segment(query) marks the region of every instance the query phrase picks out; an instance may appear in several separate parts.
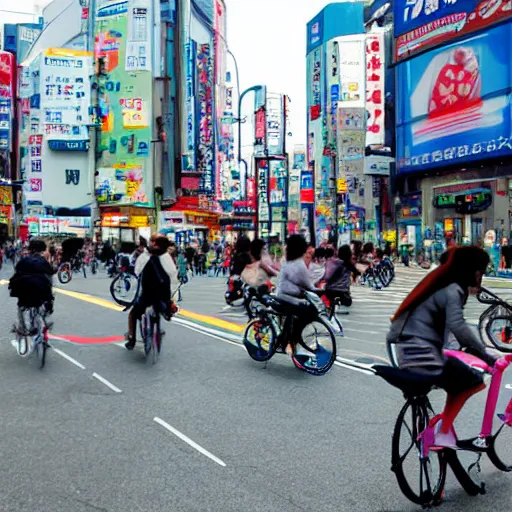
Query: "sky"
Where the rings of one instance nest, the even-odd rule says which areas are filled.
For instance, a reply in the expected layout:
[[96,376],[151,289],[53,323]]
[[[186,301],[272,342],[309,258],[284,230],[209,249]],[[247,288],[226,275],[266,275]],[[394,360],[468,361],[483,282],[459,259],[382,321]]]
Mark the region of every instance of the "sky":
[[[237,59],[242,90],[253,85],[262,84],[267,85],[269,91],[287,94],[291,100],[290,108],[292,143],[304,144],[306,139],[306,24],[331,1],[325,0],[225,0],[227,8],[227,34],[228,44]],[[249,114],[252,104],[248,96],[243,108],[244,114]]]
[[[262,84],[267,85],[269,91],[287,94],[291,100],[290,107],[291,120],[289,129],[293,134],[292,143],[305,143],[306,135],[306,23],[330,2],[326,0],[225,0],[227,7],[227,35],[229,47],[237,59],[242,90],[253,85]],[[45,6],[51,0],[0,0],[0,9],[30,12],[34,10],[34,5]],[[33,21],[27,16],[0,12],[0,19],[6,23]],[[246,115],[250,115],[252,110],[252,99],[248,96],[242,112]]]

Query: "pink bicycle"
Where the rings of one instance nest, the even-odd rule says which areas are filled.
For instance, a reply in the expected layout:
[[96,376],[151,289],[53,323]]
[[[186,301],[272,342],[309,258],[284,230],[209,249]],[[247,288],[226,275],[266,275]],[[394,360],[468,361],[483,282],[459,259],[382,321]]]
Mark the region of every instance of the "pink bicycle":
[[[457,443],[457,449],[435,447],[433,443],[435,426],[442,418],[442,414],[434,415],[428,396],[436,384],[431,377],[426,377],[391,366],[379,365],[373,366],[376,374],[403,392],[406,402],[399,414],[395,427],[392,440],[392,470],[395,474],[400,488],[404,495],[413,502],[426,508],[440,504],[444,495],[447,465],[450,466],[457,479],[466,492],[471,495],[485,494],[485,485],[480,478],[481,469],[480,462],[482,455],[486,454],[497,469],[507,472],[512,471],[512,405],[512,398],[503,414],[498,414],[499,423],[495,428],[494,421],[504,372],[512,362],[512,354],[508,354],[498,360],[493,369],[478,358],[463,352],[446,350],[445,356],[456,358],[478,370],[492,375],[487,398],[481,431],[479,436],[461,441],[453,430]],[[471,452],[474,459],[467,469],[458,456],[462,452]]]

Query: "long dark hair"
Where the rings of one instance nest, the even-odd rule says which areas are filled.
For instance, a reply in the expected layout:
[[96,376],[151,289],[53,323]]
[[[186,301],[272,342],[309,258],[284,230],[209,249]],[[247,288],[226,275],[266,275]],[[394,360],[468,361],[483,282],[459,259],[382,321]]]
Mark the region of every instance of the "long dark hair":
[[429,274],[412,290],[399,307],[392,318],[393,321],[398,318],[403,312],[413,310],[437,291],[442,289],[451,284],[457,283],[464,291],[467,295],[469,288],[477,286],[476,276],[476,272],[485,272],[490,260],[489,256],[485,250],[475,246],[464,246],[450,249],[447,254],[446,261]]

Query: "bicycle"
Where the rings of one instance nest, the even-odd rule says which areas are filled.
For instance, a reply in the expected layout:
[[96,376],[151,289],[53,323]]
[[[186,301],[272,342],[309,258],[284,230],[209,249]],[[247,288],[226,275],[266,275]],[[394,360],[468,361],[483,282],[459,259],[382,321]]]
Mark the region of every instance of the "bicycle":
[[13,326],[13,331],[16,336],[17,351],[20,356],[27,357],[36,351],[40,364],[40,368],[43,369],[46,362],[46,352],[49,347],[48,341],[49,337],[48,334],[51,326],[46,320],[46,310],[45,306],[35,307],[20,307],[18,309],[18,323]]
[[512,353],[512,305],[511,305],[496,295],[485,288],[481,288],[477,296],[477,300],[482,303],[490,306],[480,315],[478,327],[481,338],[502,352]]
[[260,362],[268,362],[276,352],[285,353],[285,349],[290,342],[293,346],[292,361],[299,370],[318,376],[326,374],[332,367],[336,359],[336,341],[334,331],[327,317],[325,305],[317,295],[306,291],[305,296],[306,301],[315,307],[317,312],[316,318],[310,323],[304,326],[298,340],[290,340],[290,333],[294,331],[294,325],[299,319],[293,312],[292,305],[272,295],[264,295],[257,298],[259,304],[256,308],[257,317],[252,319],[246,326],[243,337],[243,343],[250,357],[254,360]]
[[[502,432],[510,434],[512,430],[512,398],[508,404],[504,414],[497,415],[502,425],[493,433],[493,421],[498,402],[500,388],[504,372],[512,362],[512,354],[508,354],[498,360],[493,369],[478,358],[462,352],[446,350],[444,356],[456,358],[474,368],[492,374],[480,435],[473,438],[459,441],[453,428],[452,432],[457,440],[457,449],[434,447],[434,428],[442,418],[442,414],[435,415],[427,395],[435,386],[435,379],[390,366],[378,365],[373,366],[375,373],[390,384],[403,392],[406,402],[399,414],[395,426],[392,441],[392,465],[391,470],[395,473],[400,489],[409,500],[426,508],[440,503],[443,498],[447,466],[450,466],[460,484],[467,493],[472,496],[485,493],[485,485],[480,478],[481,469],[480,461],[483,454],[487,454],[490,460],[497,469],[506,472],[512,471],[512,453],[508,448],[507,461],[504,460],[503,449],[496,443],[503,440]],[[413,473],[410,466],[404,467],[405,460],[412,451],[419,462],[419,471]],[[466,469],[459,458],[459,452],[471,453],[476,459]],[[510,436],[503,444],[507,447],[511,447]],[[407,439],[403,453],[401,449],[403,439]],[[413,483],[414,476],[418,485]]]
[[62,262],[59,266],[57,271],[57,275],[58,279],[62,284],[66,284],[70,282],[72,278],[74,273],[79,273],[77,272],[83,271],[84,278],[87,278],[86,271],[86,267],[81,256],[79,255],[75,255],[69,259],[69,261]]

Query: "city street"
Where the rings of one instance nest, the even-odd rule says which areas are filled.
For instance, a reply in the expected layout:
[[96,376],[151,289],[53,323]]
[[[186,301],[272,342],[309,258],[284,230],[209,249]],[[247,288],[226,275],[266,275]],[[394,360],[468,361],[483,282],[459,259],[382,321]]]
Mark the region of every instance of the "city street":
[[[86,279],[76,274],[70,284],[57,287],[52,341],[46,368],[39,371],[36,358],[22,359],[11,345],[11,328],[16,316],[16,301],[10,298],[6,281],[12,272],[9,264],[1,271],[0,301],[2,334],[0,348],[1,413],[0,418],[0,512],[30,512],[271,511],[411,511],[420,509],[403,498],[390,467],[391,433],[403,400],[401,394],[366,370],[373,363],[387,361],[384,341],[390,317],[412,286],[425,274],[419,269],[399,269],[394,284],[381,292],[360,287],[353,289],[354,303],[350,315],[341,317],[346,336],[338,339],[339,362],[326,377],[315,377],[299,372],[285,356],[276,355],[266,367],[251,360],[239,342],[244,321],[243,312],[224,306],[224,278],[195,277],[183,289],[182,313],[165,327],[164,349],[156,366],[147,364],[140,345],[129,353],[121,342],[128,317],[110,300],[109,281],[103,273]],[[501,511],[510,498],[511,475],[498,473],[486,459],[483,466],[488,495],[468,498],[449,473],[443,511]],[[459,420],[459,435],[476,435],[482,417],[484,394],[472,401]],[[483,306],[471,298],[466,317],[475,324]],[[512,291],[498,281],[485,283],[505,298],[511,299]],[[444,395],[438,391],[431,394],[435,409],[440,410]],[[504,388],[501,405],[512,392]],[[509,373],[502,384],[512,383]]]

